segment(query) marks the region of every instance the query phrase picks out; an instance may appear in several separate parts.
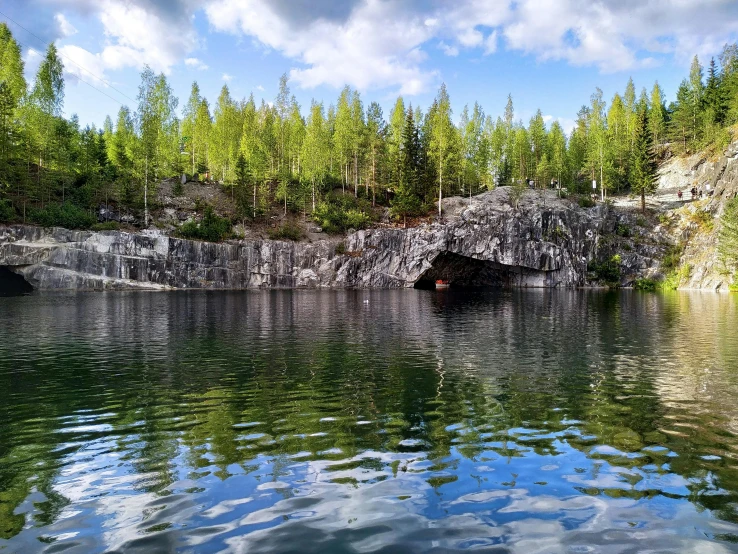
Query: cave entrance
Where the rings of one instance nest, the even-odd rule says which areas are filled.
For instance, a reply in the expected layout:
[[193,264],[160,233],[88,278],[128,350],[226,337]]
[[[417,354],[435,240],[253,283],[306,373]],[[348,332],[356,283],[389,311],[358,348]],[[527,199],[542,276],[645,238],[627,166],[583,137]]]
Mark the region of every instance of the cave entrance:
[[20,295],[27,294],[33,291],[33,287],[20,275],[12,271],[6,266],[0,266],[0,297],[16,296]]
[[511,266],[489,261],[484,261],[448,252],[443,252],[436,257],[431,268],[426,271],[414,285],[415,289],[435,289],[436,280],[448,281],[451,288],[491,288],[514,287],[543,287],[552,286],[549,282],[547,272],[535,270],[518,266]]

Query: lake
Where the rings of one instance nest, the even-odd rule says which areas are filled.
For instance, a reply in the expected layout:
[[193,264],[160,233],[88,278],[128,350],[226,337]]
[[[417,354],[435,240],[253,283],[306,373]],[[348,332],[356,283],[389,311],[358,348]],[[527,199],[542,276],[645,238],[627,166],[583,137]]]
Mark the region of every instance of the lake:
[[734,296],[705,293],[655,293],[552,290],[452,291],[298,291],[40,294],[0,299],[0,552],[316,552],[451,552],[463,550],[502,553],[738,552],[738,302]]

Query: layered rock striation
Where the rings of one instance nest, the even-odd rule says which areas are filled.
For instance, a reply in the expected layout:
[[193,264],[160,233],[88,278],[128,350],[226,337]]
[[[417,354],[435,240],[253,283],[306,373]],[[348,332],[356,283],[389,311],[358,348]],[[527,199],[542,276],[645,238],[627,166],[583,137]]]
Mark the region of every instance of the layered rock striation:
[[[218,289],[347,287],[364,288],[395,288],[419,286],[441,278],[465,286],[574,287],[586,284],[588,263],[595,258],[599,241],[618,223],[606,206],[582,209],[568,201],[558,199],[553,191],[529,191],[515,208],[505,187],[468,199],[447,199],[445,221],[409,229],[377,228],[352,233],[343,241],[287,242],[267,240],[230,241],[218,244],[185,240],[150,231],[132,233],[117,231],[89,232],[21,226],[0,227],[0,266],[20,275],[36,289]],[[634,264],[648,268],[655,262],[634,255]]]

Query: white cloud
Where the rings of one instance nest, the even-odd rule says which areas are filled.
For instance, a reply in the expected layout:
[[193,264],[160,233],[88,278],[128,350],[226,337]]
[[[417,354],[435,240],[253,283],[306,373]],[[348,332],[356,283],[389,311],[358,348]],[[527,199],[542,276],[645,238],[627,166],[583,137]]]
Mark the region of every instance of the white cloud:
[[62,13],[57,13],[54,17],[57,24],[62,37],[68,37],[73,35],[78,32],[76,28],[70,23]]
[[453,57],[465,50],[479,49],[488,56],[503,48],[531,55],[541,61],[560,60],[579,66],[594,66],[605,72],[622,71],[658,65],[665,55],[687,61],[695,52],[703,56],[717,52],[724,43],[738,38],[738,2],[731,0],[602,0],[595,2],[588,0],[457,0],[452,3],[411,2],[404,0],[349,0],[341,17],[321,14],[321,4],[313,4],[309,14],[287,14],[273,6],[278,0],[208,0],[204,10],[215,30],[245,35],[299,63],[291,76],[304,88],[325,84],[340,87],[347,83],[360,89],[398,87],[404,93],[425,91],[439,76],[421,60],[428,42],[435,39],[437,47]]
[[263,91],[262,92],[265,90],[263,86],[261,85],[259,85],[255,88],[259,91]]
[[109,86],[104,77],[105,69],[105,63],[100,54],[94,54],[84,49],[74,45],[64,45],[59,48],[59,53],[63,56],[64,68],[65,72],[73,77],[81,79],[96,87],[105,86]]
[[184,62],[186,66],[191,67],[198,70],[208,70],[209,66],[199,59],[195,57],[185,58]]
[[[92,14],[102,23],[105,41],[101,51],[94,53],[75,45],[66,45],[61,48],[62,52],[97,76],[105,79],[105,72],[130,67],[140,68],[147,63],[156,72],[169,73],[171,67],[181,62],[186,54],[198,46],[197,36],[192,25],[192,14],[198,3],[205,0],[187,0],[182,3],[164,4],[150,0],[100,0],[94,2],[83,0],[70,4],[69,0],[45,0],[60,7],[75,9],[84,14]],[[69,36],[77,32],[62,13],[55,15],[55,21],[62,36]],[[67,72],[89,81],[90,75],[73,64],[65,62]]]
[[438,48],[442,50],[447,56],[455,57],[459,55],[459,48],[455,46],[451,46],[447,44],[443,41],[438,44]]
[[233,80],[233,76],[229,74],[225,73],[222,76],[223,81],[228,82],[232,81]]

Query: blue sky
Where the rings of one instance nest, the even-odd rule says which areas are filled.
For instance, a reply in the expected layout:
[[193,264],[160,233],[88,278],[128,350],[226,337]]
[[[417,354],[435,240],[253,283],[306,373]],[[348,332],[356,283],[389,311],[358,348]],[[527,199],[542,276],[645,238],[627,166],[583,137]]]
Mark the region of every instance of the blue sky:
[[698,54],[705,65],[728,42],[738,41],[738,0],[343,0],[4,0],[0,5],[0,20],[6,21],[24,48],[28,77],[32,79],[46,43],[55,40],[62,53],[67,75],[65,114],[78,113],[81,122],[100,125],[107,113],[114,117],[122,103],[134,108],[140,71],[144,63],[167,75],[182,107],[194,79],[213,105],[224,82],[237,99],[251,94],[270,102],[276,96],[279,76],[288,72],[291,88],[306,113],[311,98],[333,103],[344,83],[359,90],[366,105],[374,99],[383,106],[386,118],[399,92],[413,105],[429,106],[441,82],[446,82],[457,117],[464,105],[478,101],[488,115],[502,114],[508,93],[512,94],[517,116],[527,121],[537,109],[569,128],[581,106],[599,86],[608,101],[632,76],[638,90],[658,80],[670,102],[679,83],[686,76],[692,56]]

